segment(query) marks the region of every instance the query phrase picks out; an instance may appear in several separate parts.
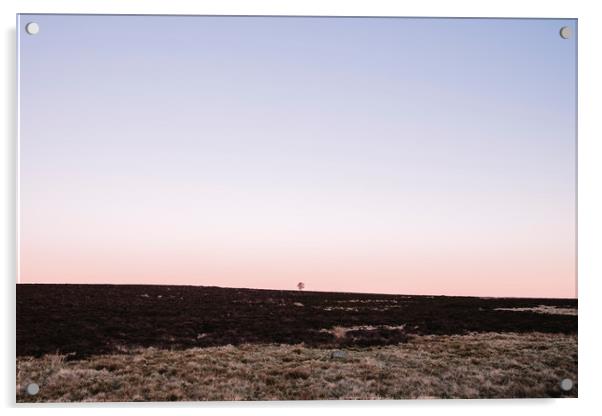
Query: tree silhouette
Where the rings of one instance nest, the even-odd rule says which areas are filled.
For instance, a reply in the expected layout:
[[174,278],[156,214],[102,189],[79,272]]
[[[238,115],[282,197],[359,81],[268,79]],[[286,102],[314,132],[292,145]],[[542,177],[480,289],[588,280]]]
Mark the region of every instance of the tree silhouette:
[[305,284],[303,282],[299,282],[297,285],[298,290],[302,291],[305,287]]

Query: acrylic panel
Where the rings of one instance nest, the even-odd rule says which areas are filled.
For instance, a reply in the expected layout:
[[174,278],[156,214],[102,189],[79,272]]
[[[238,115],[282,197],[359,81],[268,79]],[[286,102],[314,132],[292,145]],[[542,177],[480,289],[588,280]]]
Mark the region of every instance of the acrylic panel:
[[18,157],[17,402],[272,400],[577,397],[576,154],[577,19],[214,16],[71,15],[18,14]]

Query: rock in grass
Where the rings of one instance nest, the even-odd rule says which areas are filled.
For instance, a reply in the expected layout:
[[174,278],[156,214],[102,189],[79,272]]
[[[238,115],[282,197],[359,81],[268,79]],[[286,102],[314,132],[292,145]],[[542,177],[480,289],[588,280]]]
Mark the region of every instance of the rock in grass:
[[331,359],[345,359],[347,355],[345,351],[337,350],[336,351],[332,351],[330,357],[331,355]]

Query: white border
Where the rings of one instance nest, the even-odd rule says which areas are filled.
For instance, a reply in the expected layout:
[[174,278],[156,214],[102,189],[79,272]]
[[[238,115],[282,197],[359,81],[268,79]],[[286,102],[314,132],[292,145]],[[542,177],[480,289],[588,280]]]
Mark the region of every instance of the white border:
[[[3,96],[0,106],[4,136],[1,147],[2,229],[5,237],[1,240],[0,260],[4,274],[3,304],[2,371],[0,392],[4,406],[14,407],[15,393],[14,335],[16,248],[16,121],[15,14],[20,13],[208,14],[331,15],[361,16],[366,15],[465,17],[547,17],[579,19],[579,204],[579,310],[580,314],[579,353],[579,399],[549,400],[508,400],[361,402],[189,403],[168,404],[78,405],[71,409],[49,404],[41,409],[45,414],[62,414],[69,411],[97,414],[111,408],[112,412],[132,414],[162,414],[170,407],[177,407],[178,414],[196,414],[209,411],[213,414],[236,413],[261,414],[329,414],[335,412],[363,415],[369,411],[394,414],[419,410],[427,414],[466,415],[487,413],[491,415],[533,412],[564,416],[570,413],[593,413],[600,396],[600,349],[602,339],[597,321],[602,274],[602,223],[600,216],[602,209],[602,184],[602,134],[600,126],[602,60],[599,51],[602,44],[602,19],[596,8],[596,1],[542,1],[508,0],[504,1],[434,0],[407,3],[388,0],[257,0],[253,1],[237,0],[194,1],[190,0],[86,0],[2,0],[0,4],[3,40],[2,45]],[[25,408],[28,413],[36,408]]]
[[[20,166],[21,156],[20,158],[21,130],[21,91],[20,72],[21,54],[19,37],[21,36],[20,31],[17,29],[15,33],[17,45],[15,46],[16,50],[16,101],[14,104],[16,107],[16,131],[17,135],[16,142],[16,160],[15,162],[16,170],[15,174],[16,178],[15,190],[16,188],[15,196],[16,200],[15,203],[16,209],[15,214],[16,226],[15,224],[16,232],[15,238],[16,244],[15,250],[16,252],[16,283],[20,283],[21,279],[20,228],[21,221],[20,196],[20,174],[21,170]],[[16,28],[19,28],[21,24],[21,15],[16,15]]]

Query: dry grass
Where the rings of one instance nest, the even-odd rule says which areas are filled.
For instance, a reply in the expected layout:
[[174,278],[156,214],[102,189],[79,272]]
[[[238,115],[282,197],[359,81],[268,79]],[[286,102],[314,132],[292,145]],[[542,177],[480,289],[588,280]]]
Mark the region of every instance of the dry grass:
[[[504,334],[490,333],[458,336],[416,336],[407,343],[393,346],[346,350],[345,359],[330,359],[331,350],[307,348],[301,345],[247,345],[173,351],[148,348],[120,354],[95,356],[83,361],[70,361],[56,355],[49,355],[39,358],[18,358],[17,363],[17,402],[47,401],[161,401],[190,400],[258,400],[367,399],[526,397],[577,396],[577,385],[568,393],[561,393],[559,381],[567,377],[577,381],[577,335],[527,334]],[[40,384],[40,394],[28,397],[24,390],[31,381]]]
[[495,308],[495,310],[509,311],[526,312],[532,312],[544,314],[559,315],[566,315],[577,316],[578,312],[576,308],[559,308],[554,306],[540,305],[536,307],[508,308]]
[[338,326],[328,329],[320,329],[320,332],[331,333],[337,340],[341,340],[347,337],[347,333],[351,331],[371,331],[376,329],[399,330],[404,330],[405,325],[392,326],[388,325],[381,325],[377,326],[371,325],[357,325],[359,326],[346,327]]
[[359,308],[355,307],[331,306],[333,307],[324,307],[320,308],[321,310],[328,311],[350,311],[355,312],[359,311]]
[[[324,311],[349,311],[356,312],[360,311],[360,307],[338,306],[331,306],[327,307],[320,307],[319,309],[323,310]],[[386,311],[392,309],[389,307],[384,306],[386,307],[379,307],[365,308],[365,310],[378,311]]]

